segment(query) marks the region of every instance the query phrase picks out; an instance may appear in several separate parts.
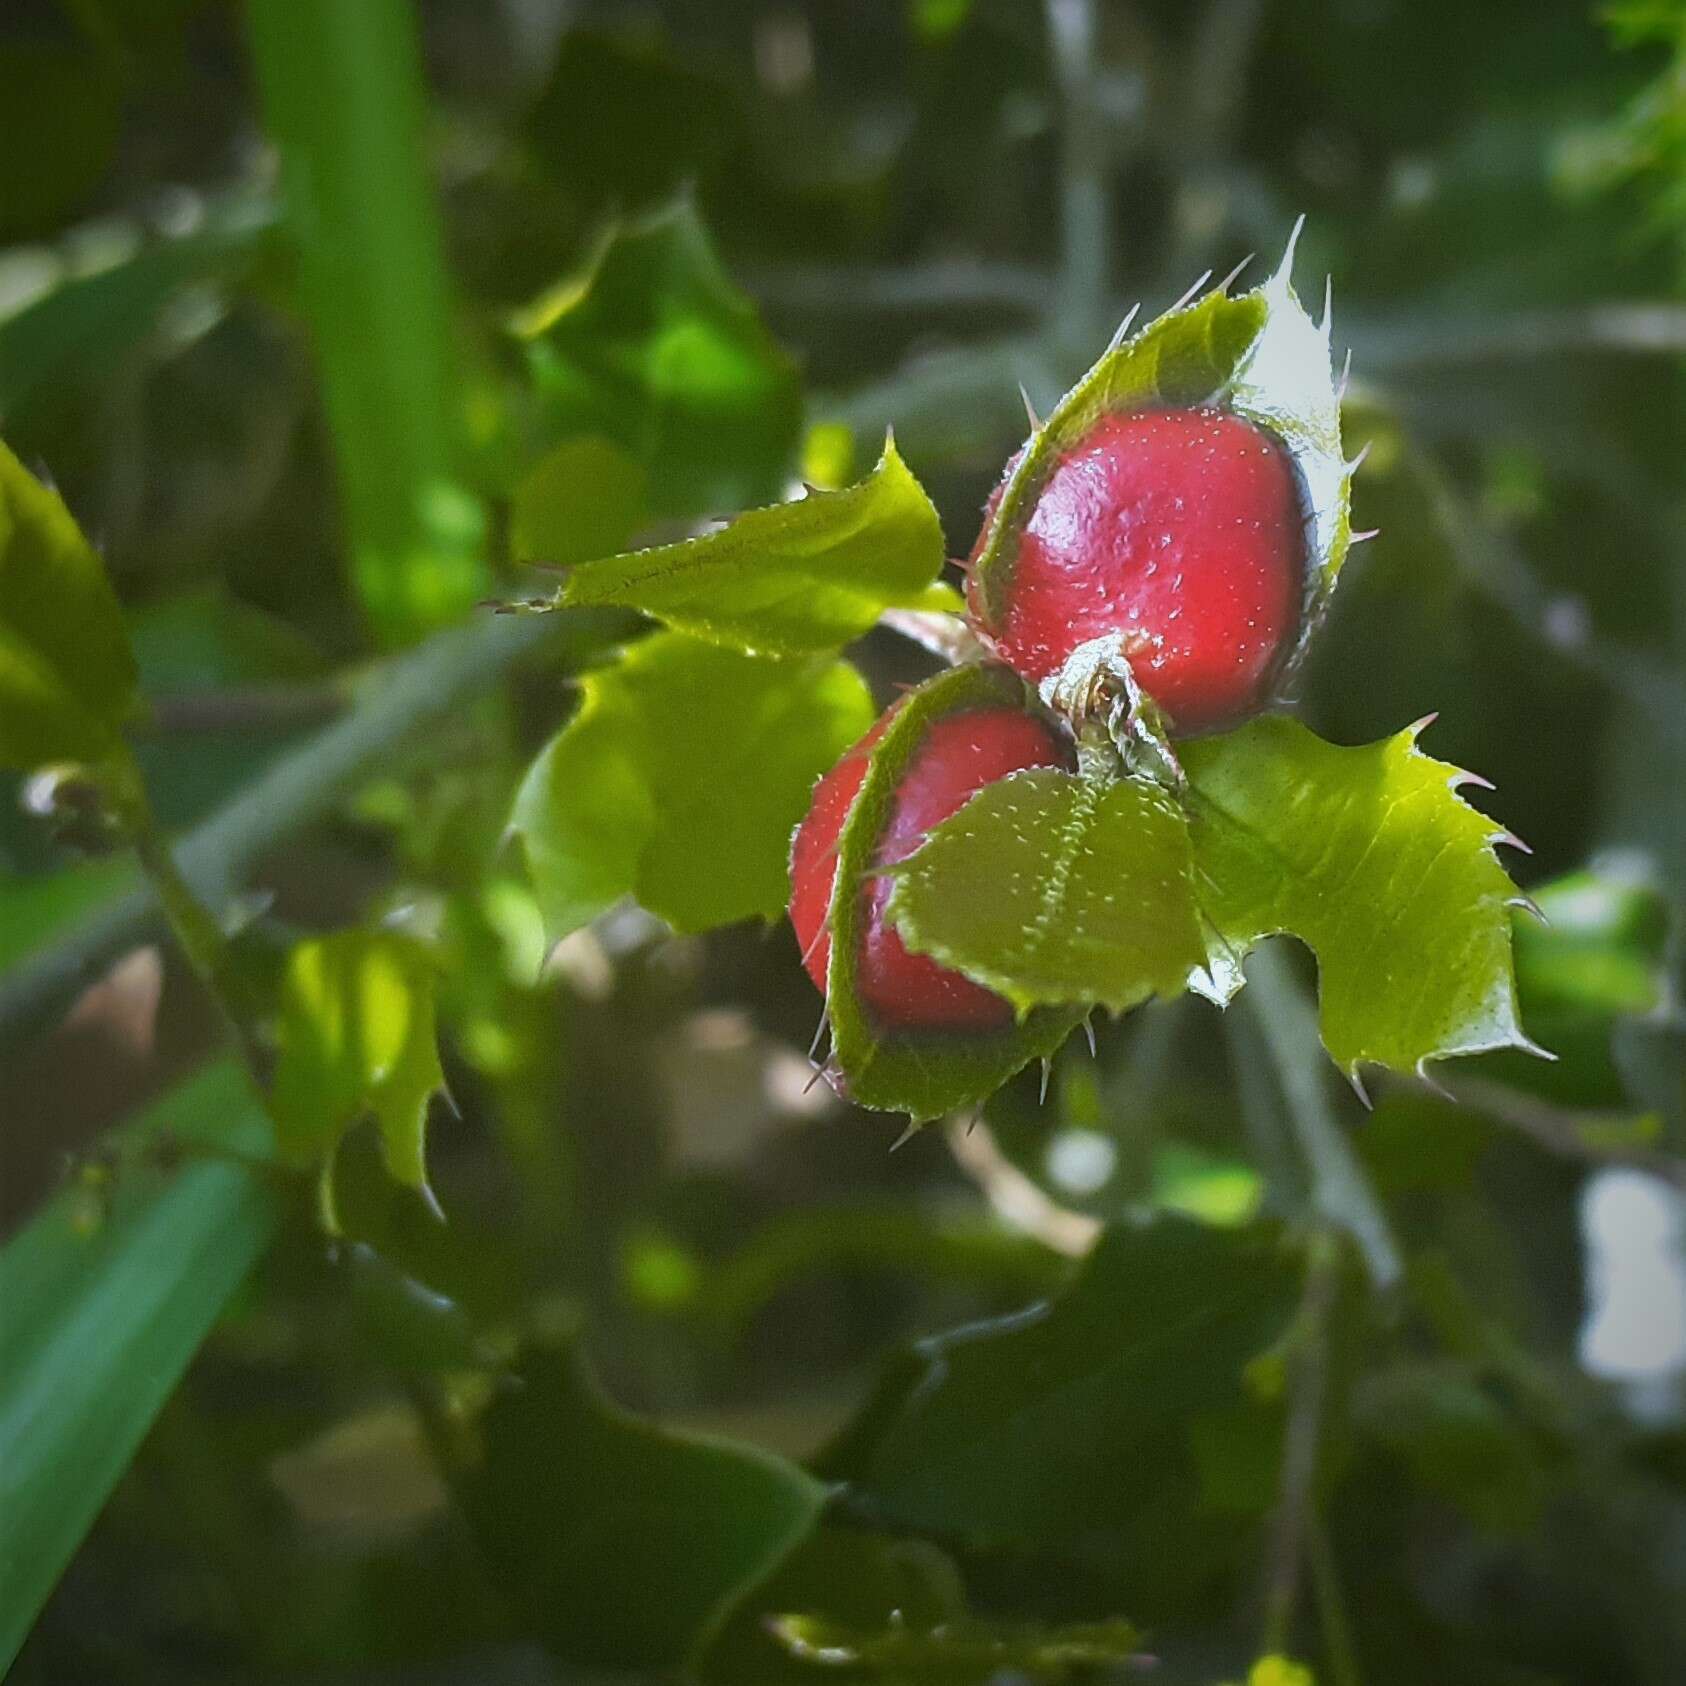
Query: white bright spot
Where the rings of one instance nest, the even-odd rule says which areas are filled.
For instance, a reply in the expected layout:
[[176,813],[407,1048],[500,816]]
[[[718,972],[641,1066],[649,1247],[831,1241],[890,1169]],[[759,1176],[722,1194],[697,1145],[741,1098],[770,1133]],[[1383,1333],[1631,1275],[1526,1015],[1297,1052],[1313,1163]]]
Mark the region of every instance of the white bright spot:
[[1669,1410],[1669,1398],[1686,1372],[1686,1201],[1656,1178],[1629,1169],[1611,1169],[1591,1178],[1582,1197],[1581,1218],[1587,1250],[1587,1284],[1590,1307],[1580,1338],[1580,1359],[1587,1371],[1629,1387],[1633,1409],[1642,1414]]
[[1046,1150],[1046,1168],[1049,1179],[1067,1193],[1075,1195],[1092,1194],[1104,1186],[1113,1175],[1117,1160],[1117,1149],[1113,1139],[1101,1133],[1084,1129],[1066,1129],[1055,1136]]

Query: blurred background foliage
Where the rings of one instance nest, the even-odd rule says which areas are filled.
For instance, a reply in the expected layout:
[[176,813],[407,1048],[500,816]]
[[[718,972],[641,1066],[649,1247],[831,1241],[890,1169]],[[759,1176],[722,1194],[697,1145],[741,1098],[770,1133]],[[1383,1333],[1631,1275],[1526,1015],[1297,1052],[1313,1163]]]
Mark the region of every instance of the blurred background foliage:
[[[173,1089],[215,1046],[216,1017],[186,969],[147,939],[124,862],[82,858],[0,793],[0,1272],[7,1364],[48,1397],[53,1461],[12,1457],[0,1490],[57,1529],[9,1542],[8,1574],[68,1553],[157,1407],[163,1407],[14,1665],[17,1681],[549,1681],[693,1671],[710,1680],[1242,1679],[1262,1646],[1294,1653],[1330,1682],[1664,1686],[1686,1671],[1686,1028],[1681,999],[1686,885],[1686,13],[1676,0],[1199,0],[577,0],[9,0],[0,19],[0,424],[21,458],[48,471],[105,557],[127,613],[150,710],[140,747],[157,810],[253,901],[242,953],[259,972],[300,934],[382,919],[434,951],[448,1108],[434,1110],[431,1180],[448,1223],[382,1177],[369,1131],[343,1144],[331,1245],[310,1206],[190,1153],[245,1104],[221,1067]],[[1405,1257],[1403,1285],[1377,1299],[1344,1255],[1318,1265],[1317,1409],[1306,1467],[1302,1273],[1282,1239],[1307,1197],[1254,1023],[1190,1001],[1141,1011],[1000,1094],[979,1130],[910,1139],[809,1082],[816,1002],[783,926],[684,938],[624,905],[546,955],[531,889],[500,843],[516,781],[629,618],[479,624],[475,601],[534,587],[511,558],[582,559],[867,468],[889,424],[962,555],[1030,400],[1045,411],[1138,297],[1162,309],[1205,268],[1276,253],[1302,210],[1301,284],[1331,274],[1365,528],[1299,699],[1318,731],[1357,743],[1438,709],[1430,750],[1495,780],[1549,926],[1518,925],[1525,1020],[1557,1065],[1496,1056],[1342,1114]],[[881,700],[930,662],[881,631],[853,651]],[[107,1378],[152,1365],[159,1385],[120,1419]]]

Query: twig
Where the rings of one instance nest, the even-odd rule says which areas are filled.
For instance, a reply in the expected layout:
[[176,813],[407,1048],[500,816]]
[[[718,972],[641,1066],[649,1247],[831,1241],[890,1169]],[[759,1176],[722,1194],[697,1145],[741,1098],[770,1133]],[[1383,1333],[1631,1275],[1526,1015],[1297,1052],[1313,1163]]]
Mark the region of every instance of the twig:
[[984,659],[989,652],[963,620],[954,615],[915,610],[889,609],[880,618],[880,624],[900,634],[953,666]]
[[1052,1250],[1068,1257],[1081,1258],[1091,1250],[1103,1227],[1098,1220],[1058,1205],[1002,1152],[987,1125],[980,1121],[970,1124],[954,1118],[946,1126],[945,1135],[956,1162],[980,1186],[993,1210],[1008,1224],[1034,1237]]
[[1262,1649],[1265,1654],[1287,1651],[1315,1509],[1315,1485],[1323,1425],[1328,1365],[1328,1325],[1339,1290],[1341,1253],[1338,1235],[1332,1227],[1319,1227],[1309,1238],[1301,1303],[1289,1339],[1288,1410],[1278,1505],[1272,1521],[1266,1565]]
[[1280,944],[1272,941],[1257,948],[1248,961],[1248,985],[1240,998],[1253,1009],[1288,1106],[1289,1121],[1312,1173],[1312,1207],[1321,1218],[1352,1235],[1365,1258],[1374,1286],[1385,1290],[1399,1281],[1402,1271],[1400,1255],[1385,1214],[1334,1115],[1326,1087],[1327,1059],[1320,1041],[1315,1010],[1290,969]]
[[1585,1116],[1487,1078],[1472,1075],[1438,1079],[1439,1086],[1458,1103],[1506,1125],[1552,1153],[1597,1166],[1619,1166],[1645,1171],[1686,1193],[1686,1160],[1656,1148],[1590,1140],[1583,1126]]
[[1059,180],[1061,255],[1056,328],[1081,343],[1102,323],[1108,289],[1109,251],[1108,159],[1105,133],[1096,97],[1095,76],[1096,14],[1094,0],[1047,0],[1047,17],[1055,78],[1059,90],[1061,147]]
[[[224,906],[265,854],[324,814],[419,727],[451,713],[465,698],[493,684],[520,656],[548,639],[572,637],[576,653],[611,641],[627,629],[627,617],[569,614],[552,617],[481,618],[443,633],[389,665],[377,682],[365,686],[353,711],[274,765],[231,802],[189,833],[172,851],[175,866],[193,895],[212,909]],[[151,888],[124,895],[95,909],[51,945],[0,980],[0,1051],[37,1032],[100,970],[155,929],[159,910]]]
[[319,726],[343,713],[352,699],[346,686],[335,679],[324,683],[226,688],[202,692],[190,692],[153,700],[137,731],[146,735],[197,734],[215,732],[281,731]]

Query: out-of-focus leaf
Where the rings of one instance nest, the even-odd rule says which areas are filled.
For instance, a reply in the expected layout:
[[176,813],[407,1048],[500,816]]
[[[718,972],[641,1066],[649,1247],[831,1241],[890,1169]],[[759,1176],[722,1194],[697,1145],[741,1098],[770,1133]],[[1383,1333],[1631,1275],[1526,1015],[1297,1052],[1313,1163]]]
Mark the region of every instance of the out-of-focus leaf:
[[888,440],[879,462],[868,478],[840,492],[810,492],[805,498],[746,513],[718,531],[685,541],[589,563],[572,571],[557,600],[560,605],[616,604],[646,611],[682,631],[753,652],[783,654],[834,649],[867,632],[887,607],[946,608],[949,598],[937,586],[945,554],[941,526],[927,497]]
[[1529,1045],[1518,1022],[1510,944],[1512,884],[1493,854],[1502,830],[1455,794],[1467,775],[1418,751],[1416,727],[1376,744],[1352,748],[1328,745],[1289,717],[1268,715],[1227,734],[1181,745],[1202,909],[1216,932],[1209,984],[1221,999],[1240,986],[1239,960],[1254,943],[1272,933],[1290,931],[1318,956],[1322,1039],[1337,1064],[1350,1074],[1367,1061],[1406,1071],[1450,1055]]
[[131,258],[92,274],[69,277],[0,322],[0,418],[16,422],[47,406],[70,384],[108,372],[126,350],[151,331],[169,300],[190,283],[235,275],[252,260],[275,223],[275,209],[267,199],[242,196],[209,207],[202,225],[182,236],[143,243]]
[[146,1161],[146,1144],[169,1137],[262,1152],[269,1132],[258,1103],[237,1067],[220,1063],[171,1093],[118,1139],[119,1165],[101,1176],[73,1182],[0,1251],[0,1306],[3,1310],[5,1361],[0,1369],[0,1667],[8,1667],[40,1607],[217,1316],[269,1242],[283,1210],[279,1192],[245,1165],[207,1159],[169,1172]]
[[563,282],[519,314],[513,327],[525,344],[545,436],[592,434],[610,439],[648,471],[653,511],[668,516],[693,516],[767,501],[782,491],[794,457],[802,412],[794,366],[761,324],[751,304],[731,283],[691,205],[683,202],[654,217],[618,230],[602,244],[584,275]]
[[951,1682],[956,1686],[992,1680],[1003,1674],[1038,1682],[1058,1682],[1083,1671],[1120,1665],[1139,1652],[1141,1635],[1122,1620],[1050,1628],[969,1620],[950,1621],[926,1629],[902,1619],[872,1630],[807,1613],[772,1617],[771,1630],[793,1657],[819,1667],[856,1669],[870,1679]]
[[137,672],[117,603],[102,565],[56,492],[36,480],[0,441],[0,766],[28,769],[55,760],[101,762],[122,751],[118,730],[133,707]]
[[1194,1481],[1186,1427],[1195,1415],[1244,1404],[1243,1371],[1285,1329],[1297,1296],[1295,1257],[1270,1224],[1214,1229],[1164,1215],[1145,1227],[1108,1230],[1069,1291],[1020,1315],[922,1342],[840,1453],[839,1473],[862,1502],[893,1525],[986,1542],[1012,1539],[1066,1550],[1088,1531],[1127,1528],[1165,1486]]
[[388,642],[405,642],[456,618],[486,592],[482,511],[459,483],[460,401],[452,359],[449,293],[438,222],[424,163],[423,83],[413,10],[402,0],[372,0],[348,8],[334,0],[257,0],[245,9],[266,125],[280,152],[287,231],[298,253],[300,289],[314,337],[340,472],[355,584],[374,628]]
[[517,796],[513,816],[551,941],[583,925],[628,893],[681,930],[699,930],[753,916],[776,917],[788,900],[788,838],[805,810],[813,783],[872,723],[871,696],[854,668],[822,656],[786,662],[763,660],[670,632],[631,645],[617,665],[587,678],[581,710],[536,759]]
[[1153,995],[1176,996],[1206,954],[1190,881],[1191,859],[1187,821],[1167,793],[1148,780],[1128,778],[1109,784],[1051,769],[1034,769],[1009,776],[987,787],[934,831],[918,852],[896,868],[887,912],[909,950],[931,955],[1008,998],[1022,1014],[1036,1006],[1095,1002],[1122,1013]]
[[814,1679],[812,1663],[795,1659],[771,1630],[770,1619],[791,1611],[872,1631],[900,1620],[923,1632],[965,1616],[965,1589],[955,1565],[937,1549],[924,1541],[888,1538],[841,1527],[823,1527],[810,1534],[766,1583],[740,1602],[699,1664],[703,1679],[724,1686],[771,1686]]
[[512,500],[510,544],[517,557],[541,557],[552,564],[571,565],[619,553],[646,517],[649,505],[649,478],[643,466],[621,448],[598,436],[584,435],[564,440],[547,453],[516,486]]
[[77,49],[26,37],[0,44],[0,85],[8,91],[0,106],[0,156],[16,162],[7,170],[7,190],[0,202],[0,241],[35,236],[74,213],[100,180],[109,163],[119,133],[124,89],[115,65],[105,55],[85,46]]
[[1551,1475],[1535,1433],[1524,1423],[1509,1415],[1470,1372],[1456,1364],[1398,1366],[1365,1376],[1355,1393],[1354,1414],[1361,1428],[1406,1459],[1420,1482],[1485,1529],[1518,1532],[1535,1524],[1551,1489]]
[[46,946],[57,934],[75,924],[91,910],[134,887],[139,881],[138,870],[129,858],[117,857],[81,862],[55,871],[0,880],[0,973]]
[[1667,903],[1655,890],[1588,871],[1571,874],[1532,888],[1531,893],[1545,920],[1518,920],[1515,951],[1518,988],[1529,1011],[1576,1007],[1604,1015],[1647,1012],[1660,1002],[1661,970],[1668,923]]
[[463,1501],[500,1583],[529,1630],[564,1662],[586,1667],[652,1669],[683,1666],[714,1635],[736,1601],[775,1570],[812,1530],[825,1499],[824,1485],[779,1458],[746,1445],[673,1433],[618,1411],[600,1393],[572,1344],[531,1349],[476,1423],[479,1458],[460,1478]]
[[1221,404],[1281,440],[1294,463],[1304,499],[1307,546],[1304,605],[1297,661],[1335,583],[1350,544],[1350,468],[1341,452],[1339,408],[1330,356],[1329,323],[1313,324],[1292,288],[1293,241],[1271,280],[1236,299],[1219,292],[1160,317],[1108,351],[1062,400],[1028,443],[1008,476],[972,569],[974,602],[987,631],[1002,623],[1021,530],[1052,467],[1106,415],[1161,405]]
[[271,1100],[283,1155],[301,1162],[330,1158],[343,1132],[371,1114],[378,1124],[386,1165],[394,1178],[431,1199],[425,1165],[425,1126],[430,1100],[443,1085],[435,1032],[433,959],[418,943],[393,931],[350,930],[304,941],[291,950],[283,977],[278,1025],[279,1049]]

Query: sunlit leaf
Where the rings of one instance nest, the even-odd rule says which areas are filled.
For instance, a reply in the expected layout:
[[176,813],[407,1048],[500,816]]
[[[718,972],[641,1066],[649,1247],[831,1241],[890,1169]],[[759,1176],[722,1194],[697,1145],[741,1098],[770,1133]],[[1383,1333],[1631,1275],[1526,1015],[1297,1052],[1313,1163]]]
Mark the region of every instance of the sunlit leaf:
[[589,1667],[649,1670],[681,1666],[713,1635],[737,1599],[766,1578],[812,1529],[826,1497],[825,1486],[786,1461],[747,1445],[677,1434],[624,1414],[603,1398],[575,1347],[531,1349],[474,1425],[481,1455],[460,1479],[465,1506],[501,1585],[529,1628],[560,1660]]
[[896,869],[887,913],[910,950],[927,953],[1009,998],[1021,1012],[1044,1004],[1099,1003],[1118,1013],[1153,995],[1178,995],[1206,953],[1189,879],[1191,859],[1187,823],[1172,799],[1158,786],[1137,778],[1109,784],[1050,769],[1031,769],[992,784],[932,833],[926,845]]
[[278,1027],[279,1052],[271,1098],[282,1154],[299,1162],[330,1158],[343,1132],[372,1115],[379,1128],[385,1161],[393,1178],[429,1197],[425,1159],[425,1128],[430,1099],[444,1086],[435,1035],[434,964],[424,947],[393,931],[348,930],[300,942],[289,955],[283,979]]
[[573,569],[557,601],[561,604],[616,604],[642,610],[685,632],[756,653],[800,653],[833,649],[865,633],[887,607],[928,608],[945,557],[941,526],[927,497],[889,442],[871,476],[840,492],[811,492],[801,499],[746,513],[721,529],[686,541],[593,562]]
[[806,808],[813,783],[871,724],[871,697],[855,669],[825,657],[772,662],[669,632],[632,645],[617,664],[587,678],[580,710],[534,762],[516,799],[511,828],[519,835],[551,941],[581,926],[628,893],[681,930],[700,930],[752,916],[776,917],[788,900],[788,839]]
[[119,728],[133,707],[137,672],[117,603],[102,565],[57,493],[31,476],[5,444],[0,441],[0,766],[28,769],[53,760],[102,761],[120,750]]
[[1318,956],[1322,1039],[1338,1065],[1349,1074],[1368,1061],[1404,1071],[1450,1055],[1529,1045],[1518,1020],[1511,956],[1511,881],[1493,854],[1503,829],[1457,796],[1467,775],[1420,752],[1415,727],[1379,743],[1353,748],[1330,746],[1291,718],[1269,715],[1231,733],[1182,745],[1199,900],[1214,929],[1212,972],[1201,986],[1224,998],[1239,987],[1239,960],[1253,943],[1272,933],[1292,932]]
[[766,501],[782,490],[794,457],[802,412],[794,365],[761,324],[750,302],[731,282],[693,208],[685,203],[614,232],[600,247],[584,274],[561,283],[516,316],[514,328],[525,344],[539,405],[539,426],[548,438],[590,433],[609,439],[649,472],[652,506],[657,515],[694,516]]

